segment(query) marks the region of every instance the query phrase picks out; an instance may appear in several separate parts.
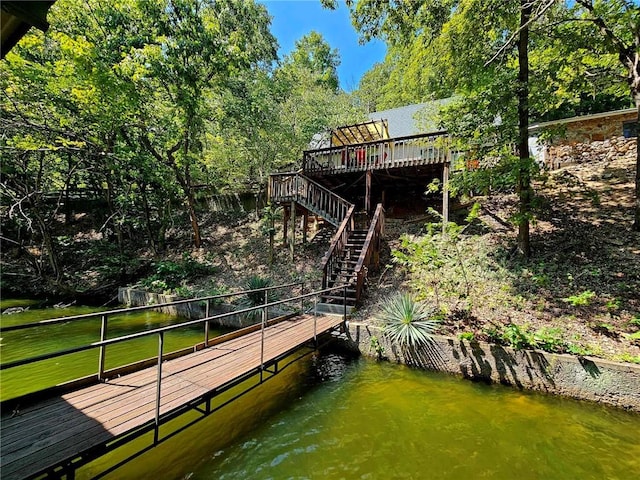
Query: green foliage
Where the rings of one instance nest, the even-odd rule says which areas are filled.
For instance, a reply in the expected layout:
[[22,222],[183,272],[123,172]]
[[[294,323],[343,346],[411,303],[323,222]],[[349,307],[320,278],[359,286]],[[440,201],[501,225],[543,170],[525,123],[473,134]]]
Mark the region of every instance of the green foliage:
[[[245,284],[246,290],[257,290],[266,288],[271,286],[272,283],[270,278],[254,275],[249,277]],[[265,291],[259,291],[255,292],[251,292],[247,293],[245,298],[247,306],[257,306],[265,303]],[[267,291],[266,296],[267,301],[274,298],[272,291]]]
[[622,354],[617,356],[616,359],[620,361],[629,363],[640,364],[640,355],[635,355],[635,356],[629,353],[626,352]]
[[382,323],[384,334],[393,342],[407,348],[418,348],[433,343],[433,334],[437,326],[437,322],[431,319],[434,312],[433,308],[424,303],[415,301],[409,294],[399,294],[384,302],[381,312],[377,316]]
[[593,350],[587,346],[585,346],[575,343],[568,343],[566,348],[567,352],[575,355],[582,356],[586,356],[593,355]]
[[[427,234],[419,238],[415,238],[405,235],[401,237],[400,248],[391,251],[394,262],[407,267],[415,277],[411,284],[417,289],[419,296],[425,296],[432,291],[435,295],[436,305],[440,306],[440,295],[457,296],[465,298],[473,295],[477,279],[472,274],[482,267],[482,263],[478,262],[473,266],[465,264],[466,255],[461,252],[468,248],[478,248],[479,244],[463,239],[462,235],[467,225],[459,225],[454,222],[447,222],[446,234],[442,234],[442,226],[439,222],[426,224]],[[469,224],[477,218],[481,206],[476,202],[471,209],[466,219]],[[440,216],[440,214],[432,210],[433,215]]]
[[535,339],[533,335],[528,332],[526,328],[521,328],[516,324],[511,323],[504,327],[502,333],[502,337],[507,343],[510,346],[517,350],[535,347]]
[[528,327],[511,323],[506,325],[494,325],[485,329],[484,332],[490,342],[508,346],[517,350],[535,348],[554,353],[561,353],[567,351],[574,353],[580,347],[576,344],[567,343],[560,328],[545,327],[532,333]]
[[160,292],[176,291],[176,294],[181,295],[193,293],[183,284],[187,281],[195,278],[212,274],[216,272],[216,268],[210,265],[198,262],[192,258],[186,253],[180,262],[168,261],[161,261],[154,264],[154,273],[140,281],[140,284],[151,291]]
[[273,236],[276,231],[275,226],[275,222],[281,218],[283,210],[282,207],[277,207],[269,203],[263,208],[261,212],[260,229],[261,233],[266,236]]
[[461,332],[458,336],[459,339],[471,342],[475,341],[475,334],[472,332]]
[[574,307],[583,306],[588,306],[591,302],[592,299],[596,297],[596,293],[590,290],[586,290],[578,294],[561,299],[565,302],[569,304]]
[[384,356],[385,350],[383,346],[381,345],[379,340],[377,336],[372,336],[370,340],[370,349],[374,352],[376,353],[378,360],[382,359]]
[[568,346],[563,337],[562,329],[558,328],[546,327],[535,332],[533,336],[534,338],[534,343],[537,348],[550,352],[555,352],[559,353],[565,351],[568,347]]

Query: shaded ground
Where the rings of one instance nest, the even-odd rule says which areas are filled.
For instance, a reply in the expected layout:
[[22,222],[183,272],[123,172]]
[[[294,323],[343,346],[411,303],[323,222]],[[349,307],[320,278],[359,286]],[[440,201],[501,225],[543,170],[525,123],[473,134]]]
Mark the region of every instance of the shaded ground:
[[411,290],[419,298],[434,303],[442,318],[442,333],[509,344],[522,340],[546,349],[640,363],[640,234],[631,230],[635,165],[615,160],[567,167],[549,174],[535,187],[539,198],[536,224],[532,228],[532,257],[528,261],[518,258],[509,247],[515,245],[515,233],[508,220],[515,203],[514,196],[478,198],[481,208],[479,216],[461,235],[456,248],[426,234],[422,224],[403,220],[390,220],[387,231],[390,250],[410,251],[399,238],[402,233],[408,234],[412,245],[419,245],[425,250],[437,244],[443,253],[438,258],[442,265],[397,265],[388,252],[386,267],[377,278],[371,279],[371,301],[359,314],[360,319],[374,322],[381,302],[396,290]]
[[[388,219],[381,271],[371,276],[366,302],[356,313],[357,320],[375,323],[382,302],[397,291],[411,291],[418,297],[435,305],[443,333],[510,344],[519,338],[551,350],[640,363],[640,234],[631,231],[634,164],[615,160],[566,167],[551,173],[535,187],[539,198],[536,223],[532,228],[532,258],[526,262],[512,253],[516,234],[509,220],[515,204],[515,195],[478,198],[481,207],[478,218],[464,229],[455,243],[426,233],[424,215],[410,219]],[[126,252],[126,262],[115,262],[117,248],[98,227],[81,215],[64,233],[65,281],[75,297],[82,291],[89,297],[112,298],[118,285],[152,285],[151,279],[168,280],[170,273],[176,277],[170,286],[156,285],[158,291],[170,290],[190,297],[244,289],[251,275],[269,278],[273,285],[305,280],[306,292],[321,285],[320,261],[329,244],[327,239],[296,245],[294,260],[282,241],[281,221],[278,226],[274,263],[269,265],[268,239],[260,231],[260,223],[255,214],[225,215],[205,214],[202,218],[203,249],[191,250],[190,232],[182,222],[168,231],[168,248],[162,256],[152,257],[145,246]],[[51,293],[51,289],[34,275],[25,259],[12,256],[12,251],[2,251],[2,286],[10,282],[27,292]],[[402,265],[393,261],[392,250],[406,251],[408,243],[425,246],[437,252],[435,260],[419,265]],[[469,208],[454,212],[455,220],[462,225]],[[402,234],[410,235],[402,249]]]

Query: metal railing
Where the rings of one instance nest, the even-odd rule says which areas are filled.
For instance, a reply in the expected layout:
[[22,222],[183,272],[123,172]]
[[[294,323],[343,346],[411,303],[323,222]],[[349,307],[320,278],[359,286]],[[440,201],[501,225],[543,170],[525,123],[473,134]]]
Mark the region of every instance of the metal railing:
[[[15,361],[0,364],[0,370],[5,370],[92,349],[101,349],[107,346],[153,335],[158,335],[157,377],[156,384],[154,442],[158,441],[160,422],[161,390],[162,386],[162,364],[165,357],[164,348],[164,341],[165,333],[182,328],[202,324],[206,324],[212,320],[221,319],[233,315],[247,314],[258,310],[262,312],[260,326],[261,334],[260,367],[261,373],[265,368],[264,348],[265,338],[264,333],[268,323],[268,308],[291,302],[298,302],[310,297],[314,297],[314,313],[313,334],[314,342],[317,342],[317,300],[323,294],[337,290],[343,290],[344,306],[343,321],[346,322],[347,315],[346,296],[347,284],[335,287],[324,289],[277,301],[268,302],[268,297],[265,291],[265,304],[209,317],[189,321],[114,338],[102,340],[84,345]],[[256,330],[256,326],[244,328],[247,334]],[[41,321],[24,328],[31,328],[38,325],[43,326]],[[12,327],[5,327],[3,331],[18,330]],[[91,314],[72,317],[66,318],[85,318]],[[209,346],[205,342],[205,347]]]
[[[197,303],[204,304],[204,318],[211,317],[211,308],[214,302],[227,298],[256,293],[264,292],[266,296],[269,291],[300,286],[301,295],[304,291],[304,282],[295,282],[290,284],[266,287],[250,290],[246,290],[211,296],[195,298],[157,304],[122,308],[99,312],[43,320],[36,322],[7,326],[0,326],[0,333],[22,330],[96,318],[100,317],[101,321],[100,328],[100,342],[106,342],[100,348],[98,359],[98,369],[97,376],[98,380],[104,380],[108,324],[109,317],[148,310],[155,310],[180,305]],[[210,333],[210,325],[207,321],[204,325],[204,344],[208,346]],[[5,367],[5,365],[22,362],[25,360],[19,360],[0,365],[0,370],[11,367]],[[184,326],[186,322],[173,324],[177,327]]]
[[437,132],[403,137],[399,137],[356,144],[305,151],[303,155],[303,172],[308,173],[331,174],[402,167],[418,165],[443,164],[449,162],[451,157],[451,143],[450,136],[444,132]]

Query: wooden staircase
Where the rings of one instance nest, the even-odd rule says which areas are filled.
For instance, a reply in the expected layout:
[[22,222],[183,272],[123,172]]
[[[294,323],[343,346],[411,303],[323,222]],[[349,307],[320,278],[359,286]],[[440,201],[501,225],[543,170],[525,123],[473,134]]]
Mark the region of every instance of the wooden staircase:
[[367,216],[362,220],[356,217],[354,205],[317,183],[298,173],[271,174],[269,189],[271,203],[295,202],[314,214],[319,215],[338,228],[322,260],[323,268],[322,289],[347,285],[341,296],[337,291],[329,295],[321,297],[321,302],[317,307],[317,312],[342,314],[346,305],[349,312],[361,301],[369,268],[378,268],[380,245],[384,229],[384,210],[379,203],[371,220]]
[[333,264],[331,271],[327,271],[327,288],[347,284],[346,299],[344,295],[336,295],[341,292],[336,292],[332,295],[321,296],[324,303],[344,302],[346,300],[347,305],[355,306],[357,302],[357,292],[355,283],[355,269],[364,246],[367,234],[367,230],[353,230],[348,237],[346,245],[337,262]]

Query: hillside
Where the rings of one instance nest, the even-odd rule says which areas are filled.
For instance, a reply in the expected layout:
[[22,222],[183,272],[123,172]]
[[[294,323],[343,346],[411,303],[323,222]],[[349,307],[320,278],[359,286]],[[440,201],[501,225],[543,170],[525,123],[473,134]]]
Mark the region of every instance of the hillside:
[[[634,166],[630,160],[599,161],[584,165],[574,165],[552,172],[536,185],[538,219],[532,230],[533,257],[527,262],[513,254],[514,232],[509,220],[516,202],[514,195],[474,198],[480,205],[478,217],[468,226],[464,220],[469,208],[453,212],[462,229],[456,242],[426,233],[426,215],[412,218],[388,218],[381,271],[371,275],[365,304],[355,313],[356,320],[375,323],[382,302],[398,291],[408,291],[433,305],[435,314],[441,321],[440,332],[469,339],[489,340],[519,346],[533,345],[551,350],[640,363],[640,234],[630,231]],[[80,302],[112,298],[117,287],[126,284],[144,286],[159,292],[171,292],[191,297],[244,289],[252,276],[267,278],[275,285],[304,280],[306,292],[321,285],[320,261],[329,244],[327,238],[302,245],[299,236],[293,263],[289,248],[282,245],[281,221],[277,228],[274,264],[268,266],[268,239],[261,233],[260,222],[254,214],[206,214],[202,225],[203,248],[191,250],[189,230],[175,226],[169,232],[166,253],[153,257],[144,244],[126,252],[124,263],[116,261],[115,247],[88,214],[79,214],[71,225],[58,227],[64,241],[64,289],[39,280],[25,257],[8,250],[2,252],[3,286],[58,299],[61,293]],[[426,263],[419,258],[403,266],[397,259],[418,245],[431,256]]]

